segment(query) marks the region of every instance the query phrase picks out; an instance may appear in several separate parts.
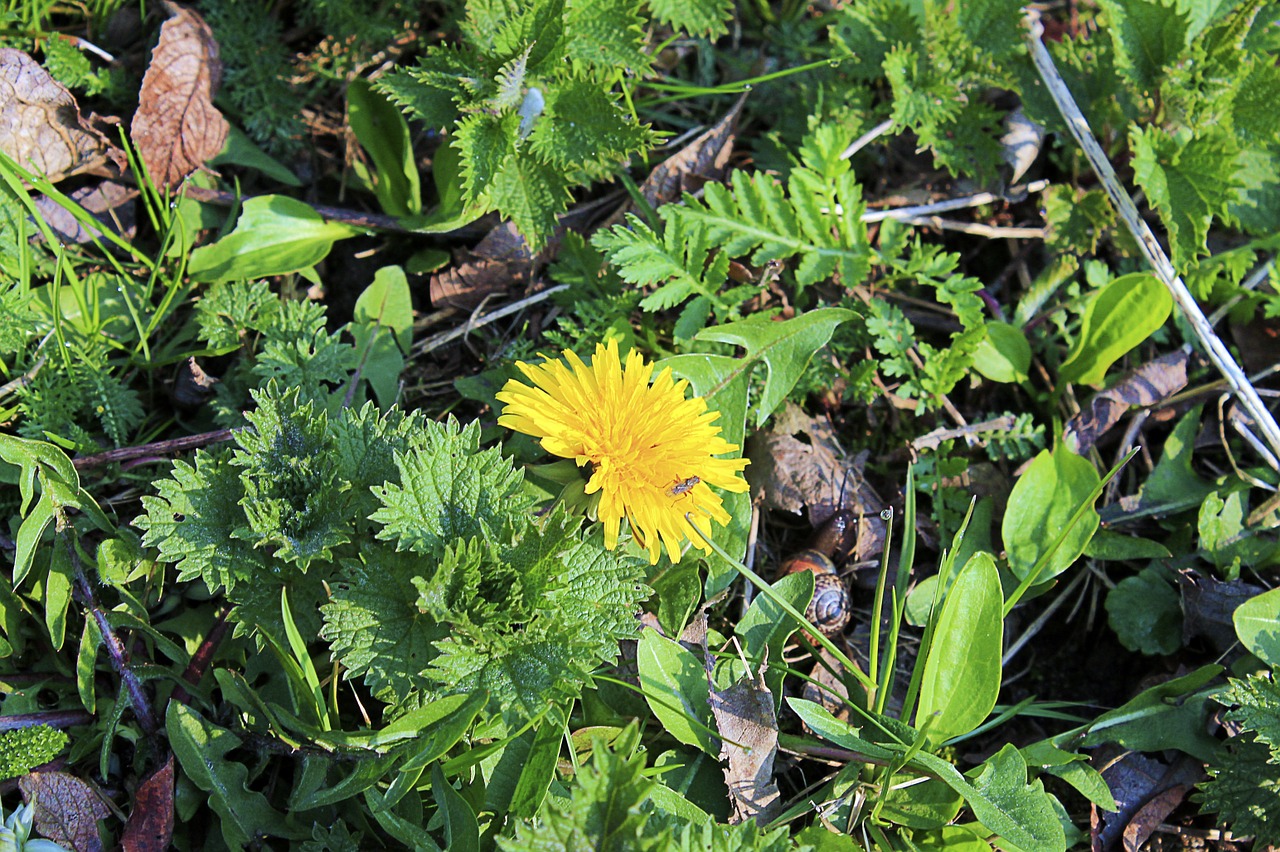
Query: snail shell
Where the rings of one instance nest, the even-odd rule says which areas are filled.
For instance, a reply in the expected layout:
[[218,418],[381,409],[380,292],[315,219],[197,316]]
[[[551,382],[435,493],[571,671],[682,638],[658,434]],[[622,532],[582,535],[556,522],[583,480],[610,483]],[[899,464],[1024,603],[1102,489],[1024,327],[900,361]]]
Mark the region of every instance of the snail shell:
[[782,573],[787,574],[805,570],[814,573],[814,594],[805,613],[807,619],[825,635],[831,637],[839,635],[847,625],[851,616],[851,600],[846,584],[837,572],[830,558],[820,551],[809,549],[800,552],[783,563]]

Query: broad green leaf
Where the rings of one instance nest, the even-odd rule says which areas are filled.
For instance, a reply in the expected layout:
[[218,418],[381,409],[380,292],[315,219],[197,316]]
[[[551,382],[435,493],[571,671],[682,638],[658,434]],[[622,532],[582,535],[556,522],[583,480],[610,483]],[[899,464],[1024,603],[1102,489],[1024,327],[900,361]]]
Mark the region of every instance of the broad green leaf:
[[911,842],[919,850],[939,850],[939,852],[989,852],[991,845],[986,839],[986,832],[960,825],[947,825],[935,830],[912,833]]
[[[782,660],[782,648],[797,628],[795,621],[768,595],[758,592],[745,614],[734,628],[734,633],[741,641],[744,655],[754,666],[764,662]],[[814,575],[808,570],[782,576],[773,586],[773,590],[800,612],[804,612],[813,595]],[[781,706],[782,682],[786,672],[784,667],[770,663],[764,673],[765,682],[775,700],[775,709]]]
[[45,582],[44,614],[51,644],[56,651],[61,649],[65,639],[66,615],[71,602],[74,570],[72,565],[68,547],[73,545],[62,539],[62,535],[73,534],[69,531],[55,536],[50,553],[49,567]]
[[978,552],[965,564],[944,598],[925,664],[916,716],[916,727],[928,726],[928,740],[937,744],[971,731],[981,724],[995,706],[1001,684],[1001,656],[1003,644],[1003,597],[999,575],[992,556]]
[[1084,552],[1091,558],[1106,561],[1129,561],[1151,559],[1167,559],[1171,557],[1169,549],[1158,541],[1128,535],[1101,528],[1090,541]]
[[1100,384],[1113,363],[1163,325],[1172,308],[1172,296],[1156,277],[1146,273],[1133,273],[1113,280],[1096,293],[1090,301],[1084,316],[1076,346],[1060,370],[1060,380],[1065,383]]
[[222,151],[209,161],[209,165],[215,167],[226,164],[233,164],[255,169],[274,181],[293,187],[299,187],[303,184],[291,170],[267,154],[252,141],[249,136],[234,124],[230,124],[226,140]]
[[[1066,849],[1064,832],[1053,805],[1053,800],[1044,790],[1042,781],[1038,779],[1028,784],[1026,763],[1014,745],[1006,744],[970,774],[983,806],[974,805],[975,814],[986,827],[1003,835],[1010,844],[999,844],[1006,849],[1010,846],[1029,852]],[[1006,836],[997,825],[1009,819],[1017,823],[1020,830],[1017,837]],[[1020,838],[1025,831],[1033,837],[1030,844]]]
[[665,635],[681,635],[690,617],[702,601],[702,585],[698,566],[687,560],[667,568],[651,581],[658,604],[658,622]]
[[985,377],[994,381],[1010,383],[1027,381],[1031,360],[1031,349],[1021,330],[1007,323],[989,322],[986,326],[986,336],[978,346],[974,356],[973,368]]
[[416,215],[422,210],[419,172],[415,162],[409,128],[402,112],[364,79],[354,79],[347,86],[347,113],[350,126],[361,146],[369,153],[376,170],[374,190],[381,208],[390,216]]
[[[1051,801],[1038,780],[1029,786],[1026,782],[1025,762],[1002,759],[997,766],[982,765],[981,785],[972,783],[949,762],[926,751],[916,751],[906,744],[873,744],[858,736],[856,730],[833,716],[818,704],[789,696],[788,703],[806,725],[818,735],[836,744],[878,761],[899,759],[910,751],[912,755],[906,766],[938,779],[960,794],[986,828],[997,834],[1009,845],[1022,850],[1065,850],[1063,831],[1055,816],[1051,823],[1044,819],[1044,805]],[[1017,764],[1021,764],[1020,789],[1016,788]]]
[[550,714],[538,727],[514,788],[508,810],[514,816],[522,818],[532,818],[537,812],[554,777],[563,738],[563,726],[556,714]]
[[1212,762],[1219,747],[1218,741],[1207,733],[1207,718],[1212,709],[1207,703],[1215,690],[1201,690],[1222,671],[1221,666],[1207,665],[1189,674],[1147,689],[1121,707],[1103,714],[1088,725],[1078,743],[1082,748],[1111,742],[1136,751],[1153,752],[1169,749],[1178,749],[1206,762]]
[[637,651],[637,659],[640,687],[652,711],[668,733],[680,742],[698,747],[711,756],[718,754],[711,731],[712,719],[709,703],[709,690],[705,671],[695,656],[679,644],[660,635],[655,630],[644,630]]
[[1143,569],[1137,575],[1124,578],[1108,593],[1105,604],[1108,615],[1108,622],[1122,644],[1130,650],[1152,655],[1173,653],[1182,647],[1183,615],[1180,596],[1173,583],[1170,570],[1156,563]]
[[1253,597],[1236,608],[1233,614],[1233,623],[1238,637],[1243,645],[1257,657],[1273,667],[1280,666],[1280,588],[1276,588]]
[[247,199],[233,232],[209,245],[198,248],[191,254],[187,271],[194,281],[209,282],[261,278],[295,272],[315,265],[327,255],[335,241],[358,235],[362,230],[350,225],[326,220],[305,203],[281,195],[269,195]]
[[[1077,509],[1101,480],[1092,464],[1060,445],[1054,452],[1042,451],[1019,478],[1011,492],[1006,513],[1002,523],[1002,537],[1008,557],[1009,568],[1019,580],[1023,580],[1047,553]],[[1056,552],[1049,557],[1036,582],[1046,582],[1066,570],[1081,554],[1099,525],[1099,516],[1091,507],[1069,532]]]
[[297,836],[287,825],[286,817],[271,808],[264,794],[248,789],[248,769],[244,763],[227,759],[227,754],[241,746],[241,740],[229,731],[213,724],[185,705],[172,700],[166,709],[166,726],[169,742],[183,771],[195,786],[209,794],[209,804],[219,816],[218,826],[229,848],[243,848],[253,839],[262,835],[288,837]]
[[358,324],[373,325],[388,329],[395,335],[396,341],[403,352],[408,352],[412,344],[413,309],[410,289],[403,269],[398,266],[388,266],[377,269],[373,280],[357,299],[353,312],[353,321]]

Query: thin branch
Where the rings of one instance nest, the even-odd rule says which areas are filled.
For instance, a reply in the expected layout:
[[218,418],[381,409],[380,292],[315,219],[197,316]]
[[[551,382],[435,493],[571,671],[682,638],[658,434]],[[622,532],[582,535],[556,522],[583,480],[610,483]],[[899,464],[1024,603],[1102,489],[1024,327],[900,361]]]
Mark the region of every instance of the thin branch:
[[224,429],[212,432],[202,433],[138,446],[121,448],[75,459],[72,463],[77,470],[83,470],[115,462],[125,461],[152,455],[165,456],[231,440],[237,430]]
[[558,285],[527,297],[483,316],[471,319],[458,327],[426,339],[413,347],[414,355],[424,355],[468,333],[543,300],[554,294],[567,289],[569,285]]
[[1024,20],[1027,30],[1025,38],[1034,63],[1063,116],[1065,123],[1100,179],[1115,208],[1137,242],[1143,254],[1159,279],[1165,284],[1212,360],[1255,421],[1274,456],[1280,456],[1280,427],[1244,373],[1215,332],[1119,180],[1105,153],[1099,144],[1042,42],[1043,26],[1036,11],[1029,9]]
[[1049,186],[1050,182],[1046,180],[1039,180],[1023,186],[1012,187],[1004,194],[982,192],[963,197],[948,199],[923,205],[868,211],[860,217],[862,222],[867,223],[879,222],[885,219],[908,219],[921,216],[931,216],[944,212],[975,207],[996,202],[1022,198],[1026,195],[1041,192]]

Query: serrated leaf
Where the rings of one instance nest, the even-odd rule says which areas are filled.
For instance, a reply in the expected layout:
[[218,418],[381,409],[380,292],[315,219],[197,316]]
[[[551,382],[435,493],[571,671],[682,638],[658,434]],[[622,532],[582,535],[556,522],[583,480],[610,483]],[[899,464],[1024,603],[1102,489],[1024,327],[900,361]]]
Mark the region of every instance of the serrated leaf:
[[451,418],[446,424],[426,422],[416,436],[412,450],[395,455],[400,481],[373,488],[382,505],[371,518],[384,527],[376,534],[380,540],[395,541],[397,548],[435,554],[455,540],[477,538],[496,540],[515,514],[525,511],[533,502],[521,489],[522,474],[497,449],[479,450],[480,429],[476,422],[463,427]]
[[1130,143],[1134,152],[1135,181],[1145,190],[1152,205],[1159,211],[1168,233],[1174,264],[1182,268],[1206,251],[1206,239],[1209,226],[1214,217],[1223,215],[1234,198],[1237,187],[1234,164],[1239,150],[1225,130],[1202,131],[1201,135],[1188,138],[1186,133],[1176,135],[1157,127],[1135,127],[1130,132]]
[[683,31],[692,35],[713,37],[727,32],[727,23],[733,10],[732,0],[650,0],[648,5],[655,18],[662,23],[674,29]]
[[1189,20],[1179,3],[1159,0],[1101,0],[1100,5],[1108,14],[1112,25],[1106,29],[1112,39],[1122,68],[1129,72],[1134,83],[1143,91],[1154,94],[1165,69],[1176,61],[1189,40]]
[[564,170],[596,162],[621,161],[627,154],[641,150],[651,145],[651,135],[647,128],[632,120],[608,93],[604,92],[597,83],[589,80],[571,80],[548,90],[544,113],[539,117],[529,138],[529,143],[539,158]]
[[641,79],[647,76],[652,60],[644,50],[644,20],[639,13],[640,3],[636,0],[571,0],[566,5],[565,31],[567,36],[565,48],[568,57],[600,70],[623,69]]

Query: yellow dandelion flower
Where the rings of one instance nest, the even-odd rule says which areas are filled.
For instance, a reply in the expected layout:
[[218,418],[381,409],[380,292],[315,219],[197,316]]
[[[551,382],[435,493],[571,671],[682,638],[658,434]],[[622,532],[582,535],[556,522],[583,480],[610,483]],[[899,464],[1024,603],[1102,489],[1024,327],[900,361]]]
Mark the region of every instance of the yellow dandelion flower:
[[713,487],[741,493],[749,488],[741,474],[748,460],[715,458],[740,449],[721,438],[719,426],[712,425],[719,416],[699,397],[686,398],[687,380],[675,381],[667,368],[649,383],[655,367],[633,350],[622,365],[615,340],[605,345],[598,345],[590,367],[569,350],[561,360],[532,365],[521,362],[517,365],[533,386],[512,379],[496,397],[505,404],[499,424],[538,438],[546,451],[592,468],[586,494],[599,493],[598,517],[604,525],[606,547],[615,549],[624,516],[641,546],[647,549],[651,563],[657,563],[663,544],[672,562],[679,561],[684,539],[708,553],[712,520],[724,526],[731,519]]

